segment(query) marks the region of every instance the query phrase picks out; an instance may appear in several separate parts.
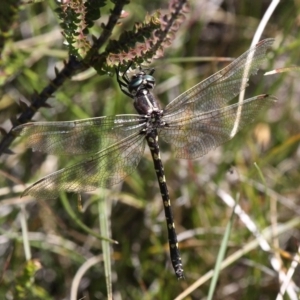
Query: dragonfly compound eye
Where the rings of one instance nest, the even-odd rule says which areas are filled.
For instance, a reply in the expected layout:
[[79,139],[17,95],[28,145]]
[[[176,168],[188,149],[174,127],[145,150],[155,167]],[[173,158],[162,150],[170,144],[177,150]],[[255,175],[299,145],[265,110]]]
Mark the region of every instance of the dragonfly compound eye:
[[134,76],[131,80],[129,84],[128,85],[128,89],[130,93],[135,94],[136,94],[136,93],[140,88],[141,90],[141,87],[143,83],[143,77],[141,76]]
[[155,85],[155,78],[153,76],[149,75],[145,75],[144,77],[143,75],[143,83],[145,87],[149,89],[153,89]]
[[135,76],[133,77],[128,85],[128,89],[131,94],[135,95],[139,90],[144,89],[153,89],[155,84],[155,80],[153,76],[149,75],[139,74],[141,75]]

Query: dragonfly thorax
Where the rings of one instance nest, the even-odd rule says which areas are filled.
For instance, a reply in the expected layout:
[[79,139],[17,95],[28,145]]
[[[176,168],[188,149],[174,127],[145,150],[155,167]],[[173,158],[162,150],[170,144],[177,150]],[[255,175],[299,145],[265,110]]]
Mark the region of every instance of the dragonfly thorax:
[[163,116],[163,110],[162,110],[158,108],[154,108],[152,112],[144,117],[146,117],[144,124],[145,125],[142,130],[142,132],[146,134],[150,134],[153,133],[153,130],[156,130],[164,127],[167,126],[165,122],[164,122],[162,118]]
[[142,115],[146,115],[150,116],[154,112],[156,113],[161,111],[158,101],[155,97],[148,89],[144,88],[139,90],[134,98],[134,106],[137,112]]

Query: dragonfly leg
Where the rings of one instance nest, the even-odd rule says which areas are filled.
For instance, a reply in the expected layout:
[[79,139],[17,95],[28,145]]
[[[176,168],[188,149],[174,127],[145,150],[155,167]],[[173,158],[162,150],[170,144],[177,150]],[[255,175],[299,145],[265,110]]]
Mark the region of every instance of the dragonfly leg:
[[120,74],[120,63],[117,68],[115,68],[116,71],[117,81],[121,90],[123,93],[131,98],[133,98],[132,94],[128,91],[128,85],[130,82],[129,77],[128,79],[127,73],[129,69],[132,65],[132,62],[130,62],[127,67],[125,71],[125,73],[124,71],[121,77]]

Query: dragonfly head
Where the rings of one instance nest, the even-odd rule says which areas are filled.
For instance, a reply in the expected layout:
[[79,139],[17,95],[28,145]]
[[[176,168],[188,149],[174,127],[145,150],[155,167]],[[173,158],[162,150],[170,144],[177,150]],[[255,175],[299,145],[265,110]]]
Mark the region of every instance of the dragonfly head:
[[131,95],[136,96],[140,91],[144,90],[148,90],[148,91],[153,89],[155,85],[155,78],[150,74],[145,73],[144,71],[140,71],[140,72],[132,76],[132,77],[129,83],[128,84],[128,90]]

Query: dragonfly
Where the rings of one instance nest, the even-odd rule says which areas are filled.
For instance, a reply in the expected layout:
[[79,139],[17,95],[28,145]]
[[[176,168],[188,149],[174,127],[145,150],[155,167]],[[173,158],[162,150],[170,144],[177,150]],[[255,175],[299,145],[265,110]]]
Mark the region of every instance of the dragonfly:
[[178,280],[185,277],[176,234],[171,204],[158,142],[158,137],[170,144],[173,149],[175,157],[181,159],[195,159],[201,157],[211,150],[232,138],[240,130],[254,121],[260,111],[276,100],[273,96],[266,94],[260,95],[229,105],[231,100],[247,87],[249,76],[256,73],[266,58],[266,51],[273,44],[273,39],[269,38],[261,41],[227,66],[191,88],[177,97],[162,109],[153,92],[155,84],[154,69],[144,69],[140,67],[132,76],[128,77],[128,68],[122,74],[118,66],[116,73],[117,80],[123,93],[133,99],[133,104],[137,113],[111,116],[105,116],[73,121],[59,122],[39,122],[23,124],[15,128],[14,132],[24,137],[26,146],[36,151],[59,155],[83,155],[84,159],[78,163],[55,172],[39,180],[24,191],[22,196],[29,195],[38,199],[48,199],[57,198],[60,192],[65,191],[77,193],[87,192],[100,187],[108,188],[120,182],[136,169],[143,154],[147,143],[151,153],[161,195],[166,219],[171,262]]

